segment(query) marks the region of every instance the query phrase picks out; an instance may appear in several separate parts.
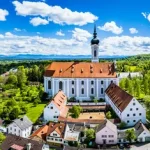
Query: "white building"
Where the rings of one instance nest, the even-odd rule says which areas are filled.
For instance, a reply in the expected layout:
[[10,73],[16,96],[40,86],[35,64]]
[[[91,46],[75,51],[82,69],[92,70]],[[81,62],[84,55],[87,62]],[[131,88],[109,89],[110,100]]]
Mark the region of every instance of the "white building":
[[45,122],[52,121],[58,121],[58,118],[59,116],[66,117],[68,112],[68,107],[66,105],[67,101],[67,97],[66,96],[63,92],[64,91],[59,91],[54,97],[48,105],[44,108],[44,112],[43,114],[44,120]]
[[64,123],[50,123],[49,126],[48,131],[46,137],[47,144],[48,143],[55,145],[59,145],[60,143],[60,145],[64,144],[64,139],[65,125]]
[[103,145],[105,144],[110,145],[108,144],[113,145],[117,144],[117,129],[116,125],[115,125],[108,120],[103,120],[105,121],[101,123],[103,124],[100,124],[96,130],[96,138],[95,140],[96,144]]
[[96,27],[94,30],[93,38],[91,41],[91,62],[54,62],[49,65],[44,75],[44,91],[48,93],[50,97],[51,96],[54,96],[60,89],[64,91],[68,98],[72,97],[76,97],[77,100],[90,100],[90,96],[94,96],[98,99],[106,97],[104,92],[111,82],[113,82],[118,85],[118,80],[117,75],[115,71],[116,67],[115,63],[108,62],[106,63],[99,63],[99,54],[98,56],[99,48],[99,41],[97,38]]
[[137,123],[134,127],[136,134],[137,140],[140,142],[150,142],[150,132],[140,120],[138,123],[137,121]]
[[120,88],[120,87],[113,83],[106,89],[105,93],[105,97],[106,103],[110,105],[111,107],[115,112],[121,120],[127,124],[127,126],[133,126],[140,120],[144,123],[146,123],[146,111],[140,103],[132,96],[125,91]]
[[32,129],[32,125],[33,123],[29,120],[27,116],[24,116],[21,118],[13,120],[13,122],[7,126],[7,133],[15,135],[22,137],[27,138],[30,136]]

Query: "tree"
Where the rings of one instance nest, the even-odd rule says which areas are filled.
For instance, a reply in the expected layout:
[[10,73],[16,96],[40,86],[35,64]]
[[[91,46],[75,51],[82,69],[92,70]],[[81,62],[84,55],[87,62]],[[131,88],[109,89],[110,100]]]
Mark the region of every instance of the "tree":
[[124,122],[122,122],[119,124],[119,128],[122,129],[126,127],[128,125]]
[[17,76],[12,74],[10,75],[9,76],[7,80],[7,84],[12,84],[17,85],[18,81],[17,80]]
[[143,100],[144,100],[144,102],[146,109],[147,118],[150,119],[150,96],[145,96]]
[[0,131],[0,146],[5,139],[7,137],[2,133]]
[[109,110],[106,114],[106,118],[109,119],[113,118],[112,117],[111,112]]
[[95,138],[95,130],[93,129],[87,129],[85,132],[86,136],[86,140],[89,142],[91,140]]
[[20,113],[20,108],[17,106],[13,108],[9,116],[11,120],[13,120],[17,118],[18,118],[18,117]]
[[74,105],[70,110],[72,118],[73,117],[74,118],[78,118],[82,110],[83,109],[79,106]]
[[126,139],[130,142],[133,142],[131,141],[136,139],[136,137],[134,129],[130,129],[125,131],[125,135]]
[[22,87],[26,84],[27,80],[26,72],[24,66],[19,66],[18,69],[17,73],[18,85],[20,87]]

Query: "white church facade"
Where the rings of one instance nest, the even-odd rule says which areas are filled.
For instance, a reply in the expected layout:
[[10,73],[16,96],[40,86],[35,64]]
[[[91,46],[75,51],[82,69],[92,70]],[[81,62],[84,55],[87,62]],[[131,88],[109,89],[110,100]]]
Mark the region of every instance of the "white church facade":
[[47,68],[44,77],[44,91],[50,95],[48,96],[54,96],[59,90],[63,90],[63,91],[67,96],[69,98],[74,97],[78,100],[82,101],[83,100],[90,100],[90,97],[93,96],[97,98],[98,99],[102,98],[103,100],[105,97],[105,91],[110,84],[112,82],[118,85],[119,83],[116,72],[116,64],[111,62],[99,62],[99,40],[97,39],[96,26],[94,29],[93,38],[91,41],[91,62],[52,62]]

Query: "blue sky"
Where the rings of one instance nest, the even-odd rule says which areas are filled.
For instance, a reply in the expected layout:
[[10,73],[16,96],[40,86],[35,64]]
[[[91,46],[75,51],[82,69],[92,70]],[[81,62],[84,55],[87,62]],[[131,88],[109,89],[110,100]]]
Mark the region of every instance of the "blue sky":
[[89,55],[91,51],[90,48],[90,41],[92,37],[94,22],[97,26],[98,37],[101,41],[99,51],[100,55],[132,55],[150,53],[150,6],[150,1],[148,0],[104,0],[75,0],[77,1],[69,0],[25,0],[27,1],[19,0],[0,0],[0,55],[30,54],[43,54],[50,55],[48,54],[79,55]]

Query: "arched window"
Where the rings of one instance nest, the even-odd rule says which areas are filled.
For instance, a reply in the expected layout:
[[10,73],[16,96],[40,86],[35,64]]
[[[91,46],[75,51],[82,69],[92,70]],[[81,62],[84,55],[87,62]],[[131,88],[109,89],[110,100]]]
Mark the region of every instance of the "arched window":
[[104,90],[103,92],[103,88],[101,88],[101,94],[103,94]]
[[95,49],[94,51],[94,57],[98,56],[97,55],[97,53]]
[[62,90],[63,88],[63,84],[61,80],[59,83],[59,89]]
[[84,94],[84,88],[82,88],[81,91],[82,94]]
[[48,81],[48,89],[51,89],[51,81]]
[[91,88],[91,94],[94,94],[94,88]]
[[74,85],[74,81],[72,81],[72,85]]
[[72,94],[74,94],[74,88],[72,88]]

